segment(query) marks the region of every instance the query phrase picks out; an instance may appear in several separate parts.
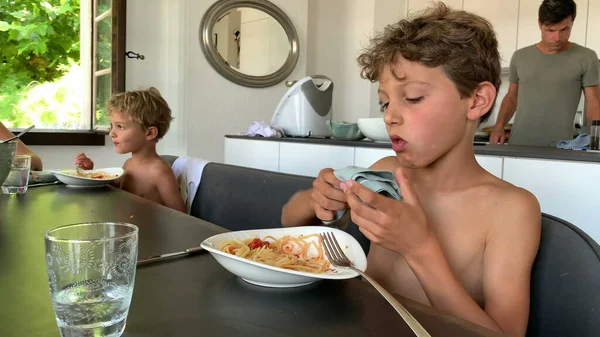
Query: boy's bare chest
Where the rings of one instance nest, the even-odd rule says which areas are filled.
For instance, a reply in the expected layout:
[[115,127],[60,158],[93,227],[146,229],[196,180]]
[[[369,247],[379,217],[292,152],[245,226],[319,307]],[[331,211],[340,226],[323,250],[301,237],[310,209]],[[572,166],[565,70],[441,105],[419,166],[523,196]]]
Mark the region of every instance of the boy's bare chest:
[[[480,217],[477,211],[467,214],[469,212],[457,212],[450,209],[444,212],[436,212],[428,216],[428,220],[456,277],[478,304],[483,305],[483,257],[488,226],[484,217]],[[368,259],[368,272],[385,286],[390,291],[426,304],[430,304],[421,285],[410,267],[401,255],[376,245],[372,244]],[[458,209],[465,209],[465,207],[458,207]]]
[[126,172],[121,183],[121,189],[144,198],[158,202],[160,202],[160,198],[156,186],[155,182],[153,180],[152,176],[146,173],[142,170],[131,170]]

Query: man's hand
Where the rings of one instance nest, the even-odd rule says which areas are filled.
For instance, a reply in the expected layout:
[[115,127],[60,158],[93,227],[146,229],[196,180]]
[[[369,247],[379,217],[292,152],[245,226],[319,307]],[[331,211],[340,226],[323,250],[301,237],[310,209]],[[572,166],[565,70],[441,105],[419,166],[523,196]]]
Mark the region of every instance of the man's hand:
[[371,241],[382,247],[404,255],[416,253],[421,246],[428,240],[434,237],[429,228],[425,214],[418,197],[400,167],[396,172],[396,179],[399,185],[403,199],[399,201],[376,193],[354,181],[342,182],[341,187],[345,192],[351,211],[352,221],[358,225],[362,233]]
[[317,217],[318,218],[323,221],[330,221],[335,219],[336,211],[347,209],[348,205],[346,201],[346,196],[340,188],[341,181],[334,176],[332,168],[327,168],[320,171],[319,174],[313,183],[313,187],[311,195],[311,204]]
[[504,127],[501,125],[496,124],[493,128],[489,139],[489,143],[492,144],[502,144],[505,142],[506,138],[505,134]]

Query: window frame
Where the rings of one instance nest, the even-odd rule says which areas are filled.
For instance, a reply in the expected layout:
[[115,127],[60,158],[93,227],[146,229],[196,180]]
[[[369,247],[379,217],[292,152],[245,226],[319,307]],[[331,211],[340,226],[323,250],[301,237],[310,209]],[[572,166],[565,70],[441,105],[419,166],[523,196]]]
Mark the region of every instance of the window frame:
[[[33,130],[22,136],[20,140],[29,145],[51,146],[62,145],[89,146],[104,146],[107,132],[104,128],[98,129],[95,124],[95,77],[94,70],[96,66],[92,66],[89,75],[88,79],[90,84],[89,88],[92,99],[90,100],[88,109],[90,121],[90,130]],[[125,77],[126,73],[125,64],[126,54],[125,50],[126,44],[126,14],[127,0],[112,0],[112,37],[111,46],[112,50],[111,57],[111,94],[122,92],[125,90]],[[97,5],[98,0],[91,0],[91,23],[92,27],[91,32],[91,59],[92,65],[96,62],[95,58],[96,52],[96,43],[95,38],[97,29],[95,20],[96,16],[95,10]],[[12,133],[17,133],[23,130],[21,127],[17,129],[11,129]]]

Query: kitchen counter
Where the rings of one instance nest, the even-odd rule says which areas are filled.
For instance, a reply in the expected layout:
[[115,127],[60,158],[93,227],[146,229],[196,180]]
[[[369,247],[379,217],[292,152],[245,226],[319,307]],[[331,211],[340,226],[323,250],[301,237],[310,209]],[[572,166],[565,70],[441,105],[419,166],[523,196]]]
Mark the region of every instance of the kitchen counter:
[[[560,160],[590,162],[596,162],[600,163],[600,153],[575,150],[565,150],[556,148],[546,147],[507,145],[487,144],[475,145],[475,154],[480,155],[487,155],[505,157],[530,158]],[[284,142],[306,144],[332,145],[336,146],[359,147],[391,149],[390,143],[376,142],[370,140],[352,141],[343,141],[334,139],[320,138],[313,138],[291,137],[277,138],[257,137],[233,135],[226,135],[225,138]]]

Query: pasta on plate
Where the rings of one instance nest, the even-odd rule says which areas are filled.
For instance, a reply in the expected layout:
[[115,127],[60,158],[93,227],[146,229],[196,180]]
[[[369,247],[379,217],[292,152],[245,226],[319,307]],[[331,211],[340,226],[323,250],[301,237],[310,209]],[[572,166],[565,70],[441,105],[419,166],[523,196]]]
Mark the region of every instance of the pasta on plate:
[[110,179],[118,177],[118,174],[112,174],[107,172],[101,171],[95,171],[91,172],[87,172],[77,173],[78,172],[71,173],[67,173],[70,175],[76,177],[80,177],[92,179]]
[[[243,240],[225,240],[221,243],[220,250],[244,258],[269,265],[291,270],[316,273],[324,273],[332,269],[330,263],[326,258],[323,249],[319,243],[317,234],[295,236],[285,235],[278,239],[272,236],[266,236],[262,239],[257,237]],[[310,240],[316,236],[317,240]]]

